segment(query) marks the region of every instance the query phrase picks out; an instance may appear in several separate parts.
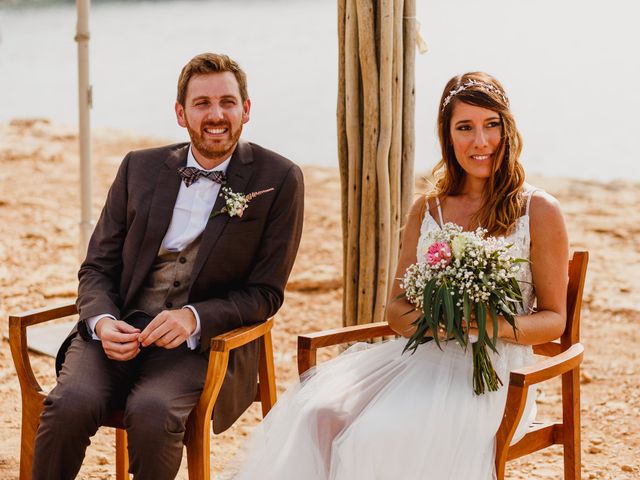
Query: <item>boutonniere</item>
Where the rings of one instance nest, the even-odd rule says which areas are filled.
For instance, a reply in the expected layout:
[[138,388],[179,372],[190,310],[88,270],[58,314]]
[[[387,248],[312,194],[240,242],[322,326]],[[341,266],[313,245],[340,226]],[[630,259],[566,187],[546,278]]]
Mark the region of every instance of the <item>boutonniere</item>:
[[231,217],[237,216],[242,217],[245,210],[248,206],[249,202],[260,195],[273,191],[275,188],[271,188],[246,194],[238,192],[234,192],[228,187],[222,187],[222,194],[225,200],[225,206],[220,210],[211,213],[210,218],[212,218],[220,214],[226,213]]

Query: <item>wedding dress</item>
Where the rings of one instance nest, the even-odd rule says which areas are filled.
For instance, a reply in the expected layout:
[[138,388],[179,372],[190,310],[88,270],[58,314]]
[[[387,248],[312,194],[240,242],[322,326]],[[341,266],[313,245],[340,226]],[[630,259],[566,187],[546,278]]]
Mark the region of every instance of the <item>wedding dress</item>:
[[[237,455],[225,471],[223,478],[241,480],[470,480],[487,480],[495,478],[495,435],[502,418],[507,392],[505,387],[478,396],[473,393],[471,348],[465,351],[453,341],[443,345],[443,352],[432,342],[421,345],[414,354],[401,353],[408,339],[400,338],[380,344],[356,344],[336,358],[313,369],[283,395],[263,422],[255,428],[243,452]],[[533,348],[497,340],[498,355],[491,354],[494,367],[502,382],[508,382],[509,371],[533,363]],[[529,195],[525,215],[519,218],[508,239],[515,257],[530,258]],[[534,301],[530,265],[524,262],[518,276],[524,299],[522,313],[531,311]],[[418,258],[422,258],[428,247],[426,234],[442,225],[442,215],[438,201],[439,224],[428,211],[425,215],[418,244]],[[535,416],[535,395],[530,391],[523,417],[512,443],[520,439]]]

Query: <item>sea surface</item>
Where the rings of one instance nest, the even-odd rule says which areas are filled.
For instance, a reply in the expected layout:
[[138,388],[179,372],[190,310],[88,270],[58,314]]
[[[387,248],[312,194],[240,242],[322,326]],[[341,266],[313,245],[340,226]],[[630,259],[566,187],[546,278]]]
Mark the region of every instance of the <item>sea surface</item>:
[[[427,171],[439,157],[434,123],[442,87],[453,74],[480,69],[495,75],[505,86],[524,139],[523,163],[528,171],[550,175],[609,180],[621,178],[640,180],[639,118],[640,112],[640,28],[640,2],[630,0],[417,0],[417,15],[429,52],[416,57],[416,171]],[[171,1],[94,1],[91,8],[90,76],[93,87],[92,126],[117,128],[178,142],[187,136],[176,124],[173,109],[178,72],[190,57],[204,51],[224,52],[237,59],[248,73],[252,112],[244,136],[304,164],[337,166],[335,115],[337,84],[337,11],[335,0],[175,0]],[[44,117],[71,125],[77,125],[76,4],[68,1],[0,0],[0,122],[19,117]]]

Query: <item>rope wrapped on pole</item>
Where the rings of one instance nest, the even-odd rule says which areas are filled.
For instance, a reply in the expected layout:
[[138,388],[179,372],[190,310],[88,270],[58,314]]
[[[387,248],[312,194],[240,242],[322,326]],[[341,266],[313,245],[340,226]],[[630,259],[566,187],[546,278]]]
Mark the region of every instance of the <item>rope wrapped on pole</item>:
[[389,291],[395,270],[400,242],[400,229],[412,198],[414,141],[413,120],[414,108],[413,57],[415,53],[415,28],[407,34],[407,12],[415,11],[415,0],[338,0],[339,70],[338,104],[337,111],[339,160],[342,188],[344,275],[343,324],[350,325],[382,321]]

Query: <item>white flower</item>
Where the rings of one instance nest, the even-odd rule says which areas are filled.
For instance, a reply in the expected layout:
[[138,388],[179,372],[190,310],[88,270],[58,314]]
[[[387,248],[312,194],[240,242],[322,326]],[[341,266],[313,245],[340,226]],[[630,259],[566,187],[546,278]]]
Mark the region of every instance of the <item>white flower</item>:
[[234,192],[228,187],[223,187],[221,192],[225,200],[225,206],[220,211],[214,212],[210,215],[210,218],[214,217],[220,214],[226,213],[231,217],[237,216],[242,217],[250,201],[260,195],[273,191],[275,188],[271,188],[246,194]]
[[461,259],[468,241],[466,237],[462,235],[459,235],[454,238],[451,243],[452,250],[455,258],[457,259]]

